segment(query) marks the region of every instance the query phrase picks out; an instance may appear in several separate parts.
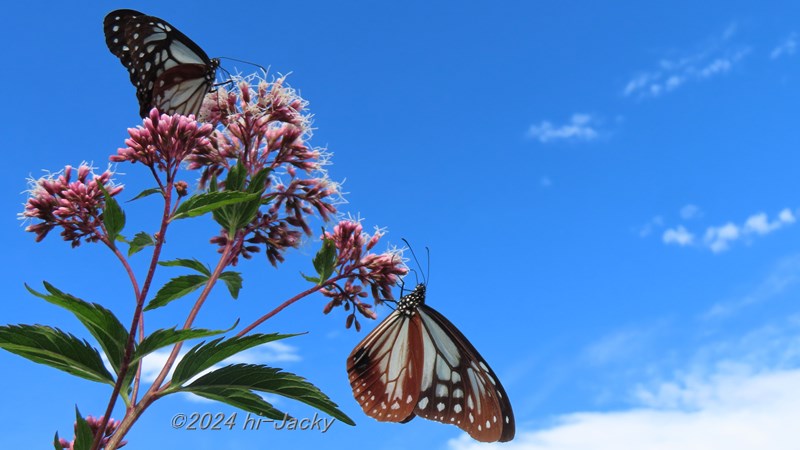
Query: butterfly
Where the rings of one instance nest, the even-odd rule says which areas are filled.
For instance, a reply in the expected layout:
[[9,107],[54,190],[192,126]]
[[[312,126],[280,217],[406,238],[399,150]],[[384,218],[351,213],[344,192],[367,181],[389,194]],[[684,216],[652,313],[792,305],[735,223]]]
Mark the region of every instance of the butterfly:
[[213,87],[219,60],[209,58],[202,49],[184,34],[162,19],[129,9],[121,9],[110,12],[104,19],[104,30],[107,46],[112,53],[119,58],[129,72],[132,84],[136,87],[141,117],[146,117],[154,106],[160,113],[185,115],[198,113],[204,97]]
[[380,421],[405,423],[417,416],[444,423],[456,425],[475,439],[483,442],[510,441],[515,435],[514,417],[510,402],[499,380],[475,348],[453,324],[438,312],[425,304],[426,284],[418,284],[410,294],[401,297],[395,310],[358,344],[347,359],[348,377],[356,399],[366,414]]

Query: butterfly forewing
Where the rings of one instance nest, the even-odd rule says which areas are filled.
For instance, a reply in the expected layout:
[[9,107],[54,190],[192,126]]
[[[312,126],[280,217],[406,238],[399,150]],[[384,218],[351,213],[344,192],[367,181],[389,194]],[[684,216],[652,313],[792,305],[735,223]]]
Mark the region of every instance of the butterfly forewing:
[[467,432],[475,439],[483,442],[508,441],[514,437],[515,431],[513,412],[505,391],[494,373],[478,352],[460,331],[441,314],[424,304],[425,288],[421,284],[410,294],[400,299],[397,308],[356,347],[348,359],[348,374],[355,396],[367,415],[381,421],[407,422],[417,415],[432,420],[455,425]]
[[129,73],[132,84],[136,87],[141,117],[146,116],[152,107],[157,107],[161,113],[198,114],[204,95],[213,87],[218,61],[210,59],[200,47],[178,30],[165,21],[156,17],[148,16],[137,11],[124,9],[110,12],[104,20],[104,30],[108,47],[112,53],[118,57]]

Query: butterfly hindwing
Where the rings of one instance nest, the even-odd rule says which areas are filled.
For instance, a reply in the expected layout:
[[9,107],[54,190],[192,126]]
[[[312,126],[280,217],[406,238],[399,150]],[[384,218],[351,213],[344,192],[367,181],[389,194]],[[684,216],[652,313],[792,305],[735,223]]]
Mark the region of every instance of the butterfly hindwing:
[[136,87],[141,117],[146,116],[152,107],[157,107],[161,113],[198,114],[204,96],[213,88],[218,60],[210,59],[204,51],[188,37],[164,20],[128,9],[109,12],[104,21],[104,29],[107,45],[111,52],[118,57],[128,71],[132,84]]
[[505,391],[497,377],[475,348],[457,328],[442,315],[427,305],[420,305],[419,314],[423,327],[423,342],[425,353],[420,399],[414,411],[416,415],[440,422],[453,424],[468,432],[475,439],[483,442],[508,441],[515,435],[513,411]]

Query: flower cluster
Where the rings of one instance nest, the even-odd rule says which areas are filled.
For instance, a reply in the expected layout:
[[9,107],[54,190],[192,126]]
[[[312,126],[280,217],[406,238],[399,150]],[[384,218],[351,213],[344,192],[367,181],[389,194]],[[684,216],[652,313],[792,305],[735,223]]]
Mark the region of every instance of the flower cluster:
[[[111,419],[109,419],[104,432],[104,436],[100,444],[100,449],[105,448],[110,438],[116,431],[121,422]],[[95,418],[91,416],[87,416],[85,420],[88,424],[92,432],[95,437],[102,421],[101,418]],[[60,438],[59,443],[64,450],[71,450],[74,448],[75,440],[67,441],[66,439]],[[116,448],[120,448],[127,444],[127,441],[122,441]],[[77,435],[77,422],[74,427]]]
[[72,181],[73,167],[67,165],[62,172],[35,180],[30,180],[29,198],[21,215],[22,218],[42,221],[28,226],[25,231],[34,232],[38,243],[55,227],[61,227],[64,240],[71,241],[73,247],[79,246],[82,238],[89,242],[96,242],[104,236],[102,225],[102,213],[105,208],[105,197],[100,185],[112,196],[117,195],[124,187],[115,185],[111,180],[113,174],[109,169],[100,175],[93,174],[91,166],[83,164],[77,169],[77,180]]
[[182,161],[195,157],[199,157],[213,151],[208,138],[214,130],[212,125],[208,124],[199,125],[191,116],[173,115],[159,115],[158,110],[153,108],[148,117],[144,119],[143,126],[128,129],[130,138],[125,141],[127,147],[118,149],[117,154],[110,157],[111,162],[139,162],[149,167],[169,173],[177,169]]
[[[235,78],[235,90],[229,91],[222,87],[205,97],[200,117],[223,128],[214,132],[210,139],[211,152],[195,153],[187,158],[189,169],[202,169],[200,181],[201,188],[236,164],[241,163],[250,177],[265,169],[271,173],[263,197],[270,207],[259,211],[252,223],[234,237],[234,265],[238,256],[249,258],[263,246],[271,265],[284,261],[283,253],[287,248],[299,246],[303,234],[310,236],[312,232],[307,220],[315,214],[326,222],[337,211],[335,205],[341,201],[337,184],[328,179],[322,167],[327,160],[327,155],[319,149],[311,148],[305,142],[311,133],[310,116],[302,113],[307,103],[285,84],[283,78],[270,83],[262,79],[258,79],[255,87],[251,85],[251,79]],[[222,248],[229,244],[230,238],[224,231],[211,240]]]
[[355,316],[356,311],[372,320],[377,317],[369,304],[362,303],[359,299],[369,296],[365,289],[369,287],[375,304],[394,298],[390,289],[408,272],[400,250],[391,250],[381,254],[369,253],[384,234],[378,230],[371,236],[363,231],[362,225],[358,221],[344,220],[336,225],[332,233],[326,231],[323,238],[333,240],[337,250],[335,274],[345,275],[343,286],[337,283],[320,291],[331,300],[322,311],[327,314],[335,307],[343,305],[347,312],[353,304],[353,312],[347,317],[346,324],[347,329],[355,322],[356,329],[360,331],[360,325]]

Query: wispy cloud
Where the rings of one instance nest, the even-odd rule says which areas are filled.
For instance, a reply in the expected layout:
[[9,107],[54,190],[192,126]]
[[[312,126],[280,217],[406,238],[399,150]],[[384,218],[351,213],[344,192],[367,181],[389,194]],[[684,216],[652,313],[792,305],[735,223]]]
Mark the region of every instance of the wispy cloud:
[[792,32],[778,45],[772,50],[770,54],[770,58],[774,60],[784,56],[791,56],[796,52],[798,44],[798,36],[796,32]]
[[730,315],[748,306],[766,301],[785,292],[790,287],[800,282],[800,254],[787,257],[778,262],[769,275],[753,289],[745,295],[739,298],[716,303],[705,313],[701,317],[705,319],[716,319]]
[[653,98],[675,90],[689,82],[705,80],[730,71],[734,66],[745,58],[750,51],[749,47],[735,46],[731,45],[730,41],[737,31],[734,23],[724,30],[722,34],[714,38],[694,52],[682,52],[683,56],[676,58],[664,58],[659,61],[654,69],[641,71],[630,79],[623,89],[622,94],[627,97],[644,98]]
[[549,121],[543,121],[538,124],[531,125],[527,133],[528,138],[536,139],[543,143],[547,143],[566,140],[575,141],[591,141],[597,139],[600,134],[597,128],[598,122],[597,118],[589,114],[582,114],[578,113],[572,115],[568,123],[559,125],[555,125]]
[[[750,242],[756,237],[767,235],[795,223],[797,219],[791,209],[785,208],[778,213],[777,217],[770,220],[766,213],[761,212],[750,216],[741,224],[730,222],[717,226],[708,226],[702,234],[702,239],[696,239],[697,233],[690,231],[685,225],[679,225],[666,229],[662,235],[662,241],[666,244],[672,244],[680,246],[691,246],[700,245],[716,253],[720,253],[730,249],[734,242],[742,240]],[[681,217],[685,220],[690,220],[699,217],[701,211],[693,205],[688,205],[681,209]]]
[[681,208],[680,213],[681,218],[685,220],[690,220],[701,216],[702,213],[699,207],[693,204],[688,204]]
[[663,226],[664,224],[663,217],[659,215],[652,218],[652,219],[638,229],[638,235],[643,238],[648,236],[653,233],[654,230]]

